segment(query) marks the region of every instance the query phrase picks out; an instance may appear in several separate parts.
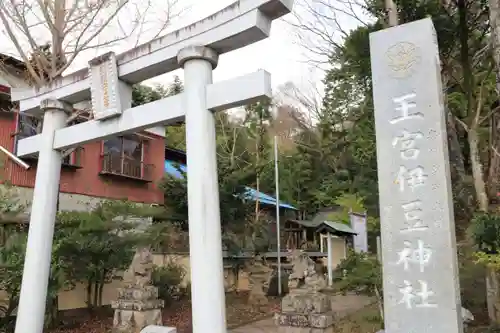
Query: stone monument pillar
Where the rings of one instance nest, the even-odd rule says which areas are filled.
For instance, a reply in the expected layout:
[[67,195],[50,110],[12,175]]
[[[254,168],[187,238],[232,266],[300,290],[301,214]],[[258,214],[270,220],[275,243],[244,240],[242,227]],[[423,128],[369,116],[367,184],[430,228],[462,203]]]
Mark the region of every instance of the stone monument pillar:
[[162,309],[165,301],[158,299],[158,288],[151,285],[151,275],[153,267],[152,254],[148,248],[141,248],[136,251],[130,267],[124,274],[124,287],[118,290],[119,297],[117,301],[112,302],[112,308],[115,309],[113,324],[113,333],[140,333],[143,328],[150,325],[162,325]]
[[289,279],[289,285],[290,293],[283,298],[282,303],[281,312],[275,315],[275,319],[279,333],[333,333],[333,322],[334,316],[331,310],[331,304],[330,297],[320,291],[327,287],[325,279],[316,272],[315,263],[304,253],[297,251],[292,254],[293,258],[293,271]]
[[379,31],[370,34],[370,43],[377,149],[383,273],[384,311],[385,328],[388,333],[462,333],[461,307],[453,207],[441,73],[437,38],[431,18],[421,20]]

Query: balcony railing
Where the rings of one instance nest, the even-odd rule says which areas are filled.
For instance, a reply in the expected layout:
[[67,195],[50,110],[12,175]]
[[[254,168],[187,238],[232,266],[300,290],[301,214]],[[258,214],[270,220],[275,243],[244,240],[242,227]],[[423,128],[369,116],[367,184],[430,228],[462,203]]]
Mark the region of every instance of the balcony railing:
[[152,173],[153,165],[144,163],[144,162],[129,158],[119,153],[109,153],[102,156],[102,161],[100,174],[105,175],[119,176],[122,177],[148,182],[152,181]]

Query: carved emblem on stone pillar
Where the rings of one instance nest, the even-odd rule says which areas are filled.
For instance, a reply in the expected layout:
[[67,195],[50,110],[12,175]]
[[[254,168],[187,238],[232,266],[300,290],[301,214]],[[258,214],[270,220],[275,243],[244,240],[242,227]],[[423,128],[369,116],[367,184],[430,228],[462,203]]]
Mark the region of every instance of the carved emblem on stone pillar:
[[399,42],[389,47],[385,54],[386,56],[387,65],[390,71],[391,75],[395,78],[405,78],[410,76],[413,74],[421,60],[420,50],[415,44],[407,42]]

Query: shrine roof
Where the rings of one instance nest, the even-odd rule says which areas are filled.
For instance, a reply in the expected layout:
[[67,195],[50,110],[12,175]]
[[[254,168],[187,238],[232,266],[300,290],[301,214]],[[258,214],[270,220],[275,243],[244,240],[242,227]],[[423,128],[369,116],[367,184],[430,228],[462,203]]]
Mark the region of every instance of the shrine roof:
[[307,228],[315,228],[319,226],[321,222],[319,223],[314,222],[316,221],[306,220],[302,220],[288,219],[287,222],[291,222],[296,223],[303,226]]
[[343,223],[337,222],[328,221],[324,221],[316,228],[316,232],[320,232],[325,231],[331,233],[335,235],[339,235],[343,236],[348,235],[357,235],[357,233],[348,225]]

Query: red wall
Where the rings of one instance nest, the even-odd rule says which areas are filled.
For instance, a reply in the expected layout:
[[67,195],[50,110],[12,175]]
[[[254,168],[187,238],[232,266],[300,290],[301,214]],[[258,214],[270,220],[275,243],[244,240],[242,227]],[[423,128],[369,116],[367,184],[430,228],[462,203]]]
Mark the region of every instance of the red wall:
[[[158,189],[157,185],[164,175],[164,138],[148,133],[152,140],[145,142],[144,163],[153,165],[152,176],[152,182],[146,183],[123,178],[104,176],[99,175],[101,163],[102,143],[98,142],[84,145],[81,154],[80,170],[62,168],[60,186],[61,192],[86,195],[114,199],[127,199],[134,202],[163,203],[163,193]],[[1,182],[8,180],[12,185],[24,187],[34,187],[36,167],[25,170],[13,162],[0,152],[2,160],[5,166],[0,166],[2,174]],[[16,125],[15,114],[0,113],[0,145],[13,152],[14,136]]]

